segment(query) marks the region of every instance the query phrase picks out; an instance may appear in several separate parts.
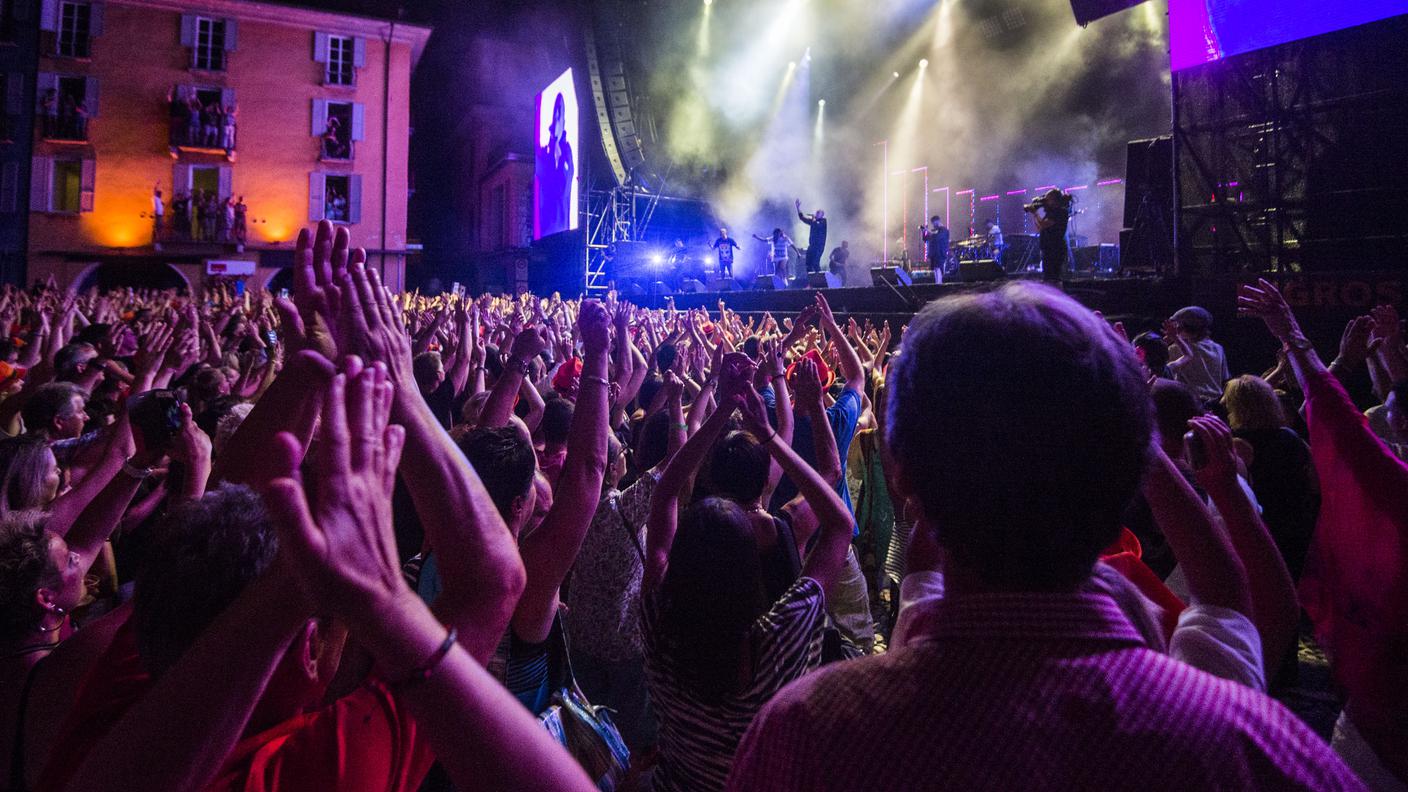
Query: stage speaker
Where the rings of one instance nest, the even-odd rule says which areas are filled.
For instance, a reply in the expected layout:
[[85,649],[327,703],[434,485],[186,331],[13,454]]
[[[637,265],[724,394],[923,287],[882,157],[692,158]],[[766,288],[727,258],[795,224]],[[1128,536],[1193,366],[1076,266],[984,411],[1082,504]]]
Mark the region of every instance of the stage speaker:
[[1039,261],[1039,236],[1030,234],[1007,234],[1004,239],[1005,247],[1001,254],[1001,269],[1008,274],[1019,274],[1027,271],[1028,267]]
[[1089,272],[1095,275],[1112,275],[1118,272],[1120,264],[1119,248],[1116,244],[1103,243],[1101,244],[1076,248],[1074,258],[1074,271],[1081,272]]
[[1096,20],[1140,4],[1146,0],[1072,0],[1072,7],[1077,24],[1083,27]]
[[781,277],[773,275],[757,275],[751,287],[755,290],[784,290],[787,286],[785,280]]
[[995,260],[989,259],[959,262],[959,281],[966,283],[992,281],[1004,277],[1004,272]]
[[715,277],[710,280],[709,287],[711,291],[717,292],[732,291],[734,287],[735,282],[732,278],[722,277]]
[[829,284],[825,273],[819,272],[811,272],[807,274],[806,288],[817,289],[821,289],[828,288]]
[[913,285],[935,284],[937,280],[933,269],[916,269],[910,273]]
[[902,269],[897,267],[880,266],[870,268],[872,285],[879,286],[886,284],[912,286],[913,280],[909,273]]
[[665,283],[661,281],[656,281],[651,284],[650,291],[651,295],[666,295],[673,294],[673,290]]
[[682,293],[701,293],[705,291],[704,284],[694,278],[687,278],[682,279],[679,291]]
[[1166,136],[1129,142],[1127,146],[1126,186],[1124,212],[1124,227],[1131,230],[1128,240],[1123,240],[1120,248],[1124,268],[1172,274],[1174,264],[1173,235],[1174,220],[1173,153],[1172,138]]
[[826,282],[828,288],[842,288],[845,284],[844,274],[838,273],[827,272],[822,274],[824,274]]

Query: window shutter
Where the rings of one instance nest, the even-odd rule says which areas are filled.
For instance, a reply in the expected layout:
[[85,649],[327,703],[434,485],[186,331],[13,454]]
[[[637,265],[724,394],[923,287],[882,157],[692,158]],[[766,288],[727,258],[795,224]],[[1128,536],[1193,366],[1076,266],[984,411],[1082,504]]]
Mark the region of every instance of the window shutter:
[[234,88],[225,88],[221,90],[221,103],[226,108],[230,108],[236,106],[236,92]]
[[237,48],[237,20],[232,19],[223,20],[225,30],[224,43],[224,49],[227,51],[235,51]]
[[18,114],[23,113],[25,85],[24,74],[15,72],[6,75],[5,98],[6,98],[5,109],[6,114]]
[[51,177],[52,159],[47,157],[32,157],[30,209],[33,211],[46,212],[50,211],[50,202],[52,191]]
[[360,103],[352,103],[352,121],[351,140],[356,141],[361,141],[364,137],[364,128],[365,124],[364,113],[364,105]]
[[318,172],[310,173],[308,218],[310,222],[316,222],[322,220],[325,215],[325,174]]
[[366,54],[366,40],[361,37],[354,38],[354,48],[353,65],[357,68],[361,68],[365,66]]
[[0,213],[15,213],[18,209],[19,162],[12,161],[5,163],[0,173]]
[[98,2],[90,3],[90,36],[96,37],[102,35],[103,29],[103,14],[104,8],[102,3]]
[[187,164],[178,164],[173,166],[173,186],[171,198],[174,200],[175,196],[182,193],[189,193],[191,186],[191,166]]
[[313,99],[312,112],[311,134],[315,137],[321,137],[326,130],[327,120],[327,101],[322,99]]
[[232,192],[232,168],[228,166],[220,166],[218,174],[218,185],[217,196],[221,199],[229,197]]
[[362,175],[350,175],[348,181],[349,186],[347,199],[348,203],[348,223],[353,224],[359,223],[361,219]]
[[197,19],[195,15],[191,14],[185,14],[181,16],[180,40],[182,46],[195,48],[196,44],[196,35]]
[[53,32],[57,32],[59,24],[59,4],[60,0],[42,0],[41,6],[40,25],[41,30]]
[[327,63],[329,59],[329,34],[315,31],[313,42],[313,61],[320,63]]
[[96,163],[95,159],[83,159],[81,169],[80,212],[92,212],[94,207],[94,198]]
[[85,81],[85,96],[84,101],[89,118],[94,118],[98,116],[99,101],[98,80],[96,77],[88,77]]

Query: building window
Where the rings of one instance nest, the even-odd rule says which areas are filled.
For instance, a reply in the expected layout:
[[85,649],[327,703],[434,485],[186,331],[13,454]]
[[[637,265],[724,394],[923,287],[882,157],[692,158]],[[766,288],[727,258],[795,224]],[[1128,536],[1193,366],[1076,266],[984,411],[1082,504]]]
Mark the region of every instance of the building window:
[[226,20],[197,17],[196,22],[194,54],[194,69],[210,71],[224,71],[226,66]]
[[310,176],[309,209],[309,220],[314,221],[325,219],[338,223],[357,224],[361,219],[362,176],[354,174],[338,174],[322,172],[312,172]]
[[81,160],[54,160],[53,165],[50,204],[50,212],[80,213],[83,179],[83,169]]
[[352,103],[344,102],[328,102],[326,106],[326,120],[322,138],[322,158],[326,160],[339,160],[344,161],[353,159],[352,132],[353,118]]
[[58,55],[66,57],[85,58],[90,57],[90,45],[92,14],[92,8],[88,3],[60,2],[56,49]]
[[50,140],[87,141],[88,122],[96,112],[97,83],[95,78],[41,73],[39,82],[40,88],[39,105],[41,128],[43,137]]
[[178,85],[173,87],[170,97],[170,127],[169,142],[171,146],[210,149],[223,149],[228,156],[235,151],[237,132],[237,114],[234,89],[189,85]]
[[354,62],[355,42],[352,37],[330,36],[328,40],[328,57],[326,66],[325,83],[331,85],[352,86],[355,82],[355,71]]
[[349,202],[350,184],[350,176],[344,175],[327,175],[325,179],[325,207],[324,214],[325,218],[333,222],[350,222],[350,206]]

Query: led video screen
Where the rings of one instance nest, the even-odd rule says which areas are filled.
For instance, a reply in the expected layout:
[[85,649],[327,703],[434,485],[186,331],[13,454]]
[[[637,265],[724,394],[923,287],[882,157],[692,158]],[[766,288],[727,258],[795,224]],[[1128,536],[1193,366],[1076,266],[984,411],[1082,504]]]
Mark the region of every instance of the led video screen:
[[570,67],[536,96],[535,168],[533,214],[533,236],[535,240],[554,233],[578,229],[578,153],[579,111],[572,71]]
[[1408,12],[1408,0],[1170,0],[1170,24],[1172,69],[1179,70],[1222,59],[1227,57],[1367,23]]

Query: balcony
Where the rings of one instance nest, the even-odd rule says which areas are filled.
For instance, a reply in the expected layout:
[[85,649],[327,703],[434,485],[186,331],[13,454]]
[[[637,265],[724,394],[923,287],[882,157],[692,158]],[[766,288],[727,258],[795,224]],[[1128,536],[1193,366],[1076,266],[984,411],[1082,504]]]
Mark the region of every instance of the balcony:
[[238,140],[237,110],[235,106],[222,101],[224,93],[220,89],[201,90],[188,90],[186,86],[181,86],[169,97],[169,145],[174,150],[221,154],[233,162]]

